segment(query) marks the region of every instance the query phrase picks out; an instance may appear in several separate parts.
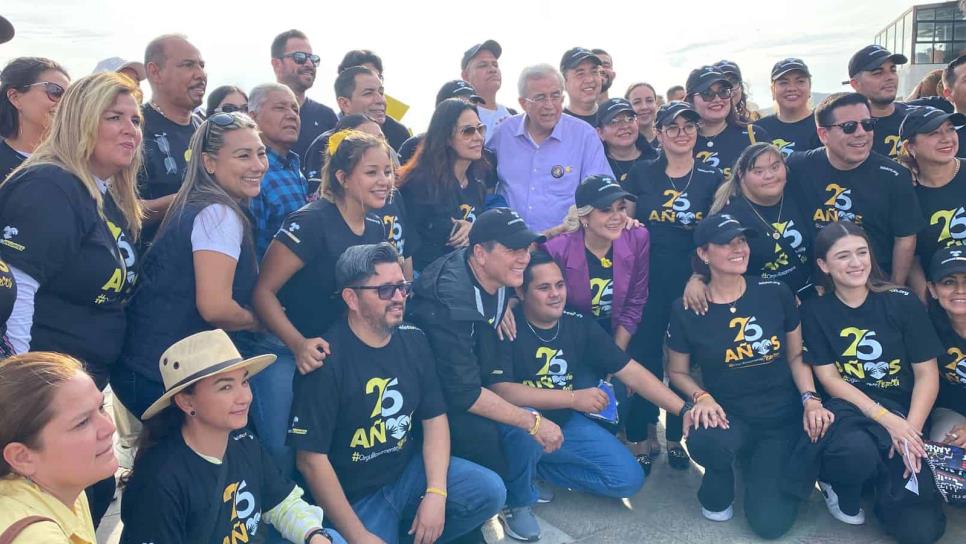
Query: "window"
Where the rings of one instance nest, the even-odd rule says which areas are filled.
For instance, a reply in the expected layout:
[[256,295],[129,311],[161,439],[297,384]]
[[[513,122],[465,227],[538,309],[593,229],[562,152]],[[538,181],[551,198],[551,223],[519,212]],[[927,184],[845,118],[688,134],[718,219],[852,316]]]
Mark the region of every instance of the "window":
[[[912,62],[918,64],[945,64],[955,59],[962,51],[966,50],[966,20],[954,1],[949,3],[914,9],[914,25],[908,13],[904,18],[902,24],[908,35],[914,38]],[[886,35],[883,40],[888,44],[890,36]]]

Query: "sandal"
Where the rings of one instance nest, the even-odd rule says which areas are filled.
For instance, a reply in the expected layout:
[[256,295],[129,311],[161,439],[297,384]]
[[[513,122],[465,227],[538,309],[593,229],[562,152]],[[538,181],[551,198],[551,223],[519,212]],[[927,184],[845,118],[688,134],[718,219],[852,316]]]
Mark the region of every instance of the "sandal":
[[653,462],[651,457],[652,456],[646,453],[635,455],[635,458],[641,467],[643,471],[645,476],[649,475],[651,471]]
[[669,446],[667,452],[669,465],[674,469],[679,470],[687,470],[690,466],[690,457],[683,447],[679,446]]

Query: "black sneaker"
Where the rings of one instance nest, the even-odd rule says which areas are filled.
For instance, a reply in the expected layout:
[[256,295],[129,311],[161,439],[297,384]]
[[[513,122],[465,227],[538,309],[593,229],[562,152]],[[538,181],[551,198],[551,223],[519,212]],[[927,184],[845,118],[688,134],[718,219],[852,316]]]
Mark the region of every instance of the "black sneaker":
[[685,470],[689,468],[691,459],[685,449],[681,446],[669,446],[667,451],[668,461],[671,468],[678,470]]

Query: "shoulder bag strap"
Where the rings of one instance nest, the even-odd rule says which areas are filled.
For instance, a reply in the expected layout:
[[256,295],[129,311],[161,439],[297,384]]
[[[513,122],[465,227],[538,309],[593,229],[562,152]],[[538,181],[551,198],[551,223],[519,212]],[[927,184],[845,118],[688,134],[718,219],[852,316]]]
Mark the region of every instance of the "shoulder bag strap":
[[37,515],[33,516],[29,516],[21,519],[9,526],[0,536],[0,544],[11,544],[18,535],[29,526],[35,523],[48,521],[56,523],[53,519],[42,516]]

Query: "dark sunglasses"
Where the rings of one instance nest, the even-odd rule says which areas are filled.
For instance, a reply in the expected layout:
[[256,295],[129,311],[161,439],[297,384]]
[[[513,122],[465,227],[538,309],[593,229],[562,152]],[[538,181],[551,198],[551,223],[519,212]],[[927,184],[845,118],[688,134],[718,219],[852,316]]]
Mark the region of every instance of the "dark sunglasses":
[[874,118],[868,118],[858,121],[849,121],[837,124],[823,125],[824,128],[840,127],[844,134],[849,135],[855,133],[860,124],[865,132],[872,132],[875,126],[877,120]]
[[467,125],[459,128],[458,132],[461,137],[465,139],[471,139],[475,134],[479,133],[480,136],[485,137],[486,129],[486,125],[482,123],[474,126],[472,125]]
[[43,86],[48,99],[53,102],[57,102],[61,99],[65,92],[65,88],[58,84],[50,82],[37,82],[24,86],[26,87]]
[[295,63],[299,65],[304,65],[307,61],[311,61],[314,66],[319,66],[321,60],[319,55],[311,54],[304,52],[298,51],[300,52],[295,52],[284,54],[282,58],[288,57],[292,58]]
[[403,282],[396,284],[390,284],[375,286],[351,286],[352,289],[369,290],[375,290],[379,299],[387,301],[392,299],[397,289],[404,297],[408,297],[412,291],[413,282]]
[[218,113],[232,113],[234,112],[247,113],[248,109],[247,104],[239,106],[232,104],[224,104],[215,111]]
[[723,99],[731,98],[734,90],[730,87],[725,87],[720,89],[716,92],[710,89],[696,94],[700,95],[706,102],[712,101],[716,97]]
[[202,144],[202,151],[208,150],[208,142],[210,134],[210,129],[213,124],[223,129],[230,126],[236,121],[233,113],[223,112],[211,116],[206,121],[206,125],[205,132]]

